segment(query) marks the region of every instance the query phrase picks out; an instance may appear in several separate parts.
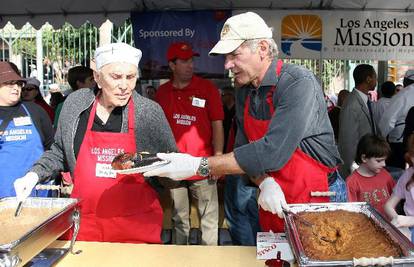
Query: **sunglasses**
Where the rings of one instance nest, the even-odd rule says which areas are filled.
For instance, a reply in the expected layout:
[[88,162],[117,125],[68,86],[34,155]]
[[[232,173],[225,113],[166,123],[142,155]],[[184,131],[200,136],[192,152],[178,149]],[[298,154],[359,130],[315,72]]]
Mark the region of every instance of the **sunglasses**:
[[22,91],[32,91],[37,89],[33,87],[32,87],[24,87],[23,86]]

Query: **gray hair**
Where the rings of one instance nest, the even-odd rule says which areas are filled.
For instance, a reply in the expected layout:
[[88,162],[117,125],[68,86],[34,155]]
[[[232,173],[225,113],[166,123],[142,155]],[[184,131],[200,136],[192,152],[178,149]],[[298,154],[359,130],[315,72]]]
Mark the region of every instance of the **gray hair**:
[[278,56],[278,47],[274,40],[271,38],[269,39],[256,39],[246,40],[244,43],[244,45],[248,47],[252,52],[256,52],[259,42],[264,41],[266,41],[268,44],[270,49],[269,50],[268,57],[271,59]]

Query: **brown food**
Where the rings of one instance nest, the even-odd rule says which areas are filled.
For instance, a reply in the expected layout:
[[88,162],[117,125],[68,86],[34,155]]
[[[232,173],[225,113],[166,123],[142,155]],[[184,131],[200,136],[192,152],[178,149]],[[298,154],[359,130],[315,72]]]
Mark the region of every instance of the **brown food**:
[[121,153],[114,158],[111,164],[112,168],[115,170],[122,170],[140,167],[147,166],[159,161],[162,161],[155,154],[151,154],[147,152],[140,152],[136,153]]
[[300,220],[295,221],[303,248],[307,256],[312,259],[319,260],[352,260],[353,258],[370,257],[391,257],[400,257],[402,254],[400,247],[393,242],[384,231],[374,224],[374,222],[365,215],[361,213],[352,212],[341,210],[336,211],[316,212],[301,212],[297,214],[314,225],[308,226],[300,222]]
[[115,170],[120,170],[129,169],[133,167],[133,159],[135,155],[134,153],[121,153],[114,158],[111,164],[112,168]]
[[61,209],[53,208],[35,208],[23,207],[19,216],[17,217],[14,216],[15,208],[6,208],[0,210],[0,244],[7,244],[19,239],[27,233],[45,221],[53,215],[57,213]]

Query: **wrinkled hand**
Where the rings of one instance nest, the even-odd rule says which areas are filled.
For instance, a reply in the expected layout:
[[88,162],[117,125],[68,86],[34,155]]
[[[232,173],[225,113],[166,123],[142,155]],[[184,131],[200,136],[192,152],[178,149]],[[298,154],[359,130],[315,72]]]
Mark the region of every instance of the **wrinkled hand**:
[[283,212],[282,208],[288,208],[283,191],[277,182],[271,177],[266,177],[263,181],[259,186],[260,190],[261,190],[259,195],[258,202],[261,207],[265,210],[277,215],[281,218],[283,218]]
[[201,157],[195,157],[188,154],[180,153],[157,153],[157,157],[161,159],[170,161],[170,163],[161,167],[144,173],[143,175],[147,177],[152,176],[156,176],[167,177],[174,180],[178,181],[179,180],[183,180],[192,176],[196,175],[198,169],[201,161]]
[[19,202],[25,200],[31,193],[33,189],[39,180],[39,178],[37,174],[33,172],[29,172],[24,176],[20,178],[19,178],[14,181],[14,188],[16,193],[16,197]]
[[391,222],[394,226],[399,227],[409,227],[414,226],[414,217],[410,216],[409,216],[397,215],[399,216],[394,217]]

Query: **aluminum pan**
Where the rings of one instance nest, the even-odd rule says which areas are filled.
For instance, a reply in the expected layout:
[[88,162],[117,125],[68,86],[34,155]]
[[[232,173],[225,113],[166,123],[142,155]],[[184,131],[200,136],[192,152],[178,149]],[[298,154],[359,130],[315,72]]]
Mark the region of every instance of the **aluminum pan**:
[[[399,258],[394,258],[393,265],[408,266],[413,266],[414,260],[414,245],[400,231],[381,216],[375,209],[365,202],[349,202],[345,203],[320,203],[298,204],[292,204],[288,206],[293,213],[306,212],[318,212],[338,210],[343,210],[362,213],[372,219],[374,223],[384,230],[395,243],[399,245],[404,256]],[[353,266],[353,260],[341,261],[329,261],[313,260],[307,257],[301,243],[297,229],[292,215],[285,214],[285,227],[289,241],[299,266]]]
[[[56,208],[61,210],[52,215],[42,223],[35,227],[18,239],[9,243],[0,245],[0,266],[4,260],[6,266],[15,266],[15,264],[8,265],[8,260],[18,258],[20,265],[24,264],[36,255],[67,230],[73,225],[73,213],[75,210],[78,200],[71,198],[29,198],[24,202],[23,207],[40,208]],[[8,208],[16,208],[18,203],[14,197],[0,199],[0,210]]]

